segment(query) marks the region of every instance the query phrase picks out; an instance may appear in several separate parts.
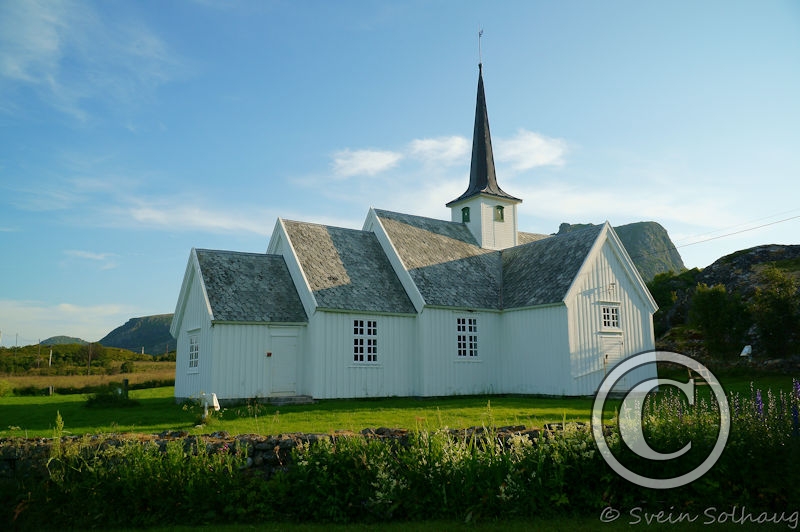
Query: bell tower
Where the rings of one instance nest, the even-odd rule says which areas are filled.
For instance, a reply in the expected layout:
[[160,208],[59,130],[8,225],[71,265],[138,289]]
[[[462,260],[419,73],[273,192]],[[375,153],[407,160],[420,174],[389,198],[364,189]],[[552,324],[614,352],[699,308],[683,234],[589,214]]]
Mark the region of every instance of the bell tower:
[[482,73],[482,63],[479,63],[479,73],[473,139],[469,186],[462,195],[446,204],[451,210],[451,221],[465,223],[481,247],[491,249],[503,249],[518,245],[517,205],[523,201],[503,191],[497,184]]

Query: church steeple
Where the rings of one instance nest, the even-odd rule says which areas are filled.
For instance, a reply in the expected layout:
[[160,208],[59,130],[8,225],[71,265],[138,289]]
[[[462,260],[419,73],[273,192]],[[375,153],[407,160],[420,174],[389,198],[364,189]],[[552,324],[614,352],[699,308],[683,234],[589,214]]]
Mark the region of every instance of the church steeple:
[[479,73],[473,139],[469,186],[462,195],[446,204],[451,210],[451,221],[464,223],[468,227],[481,247],[491,249],[503,249],[517,245],[518,241],[517,222],[517,206],[522,200],[503,191],[497,184],[482,72],[482,64],[479,62]]
[[467,190],[459,197],[445,205],[449,207],[457,203],[479,194],[485,194],[518,202],[522,201],[506,193],[497,185],[489,124],[482,73],[482,64],[479,62],[479,73],[476,104],[469,186]]

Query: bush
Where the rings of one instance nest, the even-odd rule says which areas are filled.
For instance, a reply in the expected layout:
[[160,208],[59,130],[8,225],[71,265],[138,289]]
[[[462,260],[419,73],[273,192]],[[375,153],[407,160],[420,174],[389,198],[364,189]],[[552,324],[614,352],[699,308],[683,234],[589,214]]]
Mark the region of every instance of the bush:
[[692,298],[690,312],[690,321],[701,330],[706,348],[711,355],[722,358],[729,358],[737,355],[745,343],[744,338],[750,323],[746,307],[737,293],[728,293],[724,285],[720,284],[709,287],[703,283],[699,283]]
[[[800,381],[794,380],[792,393],[775,394],[754,389],[746,396],[730,395],[731,429],[727,446],[715,466],[701,478],[688,485],[668,490],[644,489],[621,478],[603,460],[587,426],[563,424],[564,429],[532,439],[525,435],[502,437],[490,429],[468,433],[448,430],[411,432],[406,438],[384,440],[350,436],[328,437],[294,449],[291,462],[267,479],[247,468],[246,452],[226,445],[214,450],[199,437],[162,444],[104,440],[86,436],[83,440],[62,440],[63,421],[57,417],[45,484],[33,485],[22,479],[15,490],[0,489],[13,495],[6,507],[17,509],[19,528],[97,528],[263,522],[279,520],[347,523],[428,520],[487,521],[512,517],[523,519],[577,515],[596,517],[602,508],[655,508],[702,515],[705,508],[746,507],[750,512],[796,510],[800,500]],[[606,439],[615,457],[638,473],[653,478],[674,476],[704,457],[717,438],[719,409],[713,400],[700,398],[691,408],[681,395],[660,392],[645,399],[642,433],[651,447],[662,453],[677,450],[690,441],[695,455],[672,465],[638,459],[622,442],[617,425],[610,427]]]
[[791,277],[774,266],[770,266],[763,271],[760,277],[760,285],[757,289],[751,305],[751,309],[761,344],[769,357],[785,357],[800,351],[798,344],[800,340],[800,293],[798,293],[798,283]]
[[111,387],[107,390],[96,393],[89,396],[85,406],[88,408],[122,408],[139,406],[141,404],[138,401],[131,399],[123,392],[122,388],[115,387]]

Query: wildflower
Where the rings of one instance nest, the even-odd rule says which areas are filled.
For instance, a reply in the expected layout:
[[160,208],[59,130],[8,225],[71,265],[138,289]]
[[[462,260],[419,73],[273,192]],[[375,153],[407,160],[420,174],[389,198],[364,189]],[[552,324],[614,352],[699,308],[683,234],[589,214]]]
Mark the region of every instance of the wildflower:
[[800,436],[800,414],[798,411],[798,405],[793,403],[792,408],[792,415],[793,435],[796,437]]
[[800,402],[800,380],[793,378],[793,388],[795,399]]
[[761,394],[761,390],[759,389],[760,390],[756,390],[755,401],[756,413],[757,413],[759,417],[763,417],[763,402]]

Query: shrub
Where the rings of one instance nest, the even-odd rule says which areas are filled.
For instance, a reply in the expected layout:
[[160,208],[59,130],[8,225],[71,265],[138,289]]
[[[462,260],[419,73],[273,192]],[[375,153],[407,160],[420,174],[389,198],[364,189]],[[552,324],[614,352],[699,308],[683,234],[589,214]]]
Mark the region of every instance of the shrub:
[[98,392],[89,396],[85,406],[88,408],[117,408],[134,407],[141,405],[138,401],[131,399],[124,393],[122,388],[111,386],[108,389]]
[[699,327],[703,335],[704,343],[710,355],[718,357],[729,357],[737,355],[743,344],[746,332],[750,322],[746,307],[737,293],[728,293],[724,285],[718,284],[710,287],[702,283],[698,283],[692,300],[690,311],[690,321]]
[[[601,456],[587,426],[563,423],[563,430],[542,433],[535,439],[527,435],[501,436],[490,428],[481,431],[419,430],[402,438],[385,440],[351,436],[324,437],[293,449],[292,461],[268,479],[246,468],[247,454],[237,447],[213,448],[200,437],[164,443],[121,441],[104,438],[63,439],[63,420],[57,416],[47,468],[49,477],[43,485],[30,485],[21,480],[8,507],[17,509],[19,527],[33,529],[38,526],[79,528],[186,525],[238,522],[258,523],[280,520],[346,523],[425,520],[489,521],[509,517],[528,518],[570,515],[597,516],[601,508],[653,508],[702,515],[704,508],[747,507],[749,512],[795,510],[800,500],[800,381],[794,379],[792,392],[775,394],[751,388],[750,394],[730,396],[731,428],[727,446],[715,466],[701,478],[686,486],[668,490],[643,489],[612,472]],[[619,460],[640,474],[653,478],[674,477],[704,458],[718,436],[719,405],[703,396],[691,407],[681,394],[662,392],[647,397],[643,406],[643,435],[652,449],[668,453],[692,442],[691,454],[672,465],[635,457],[621,439],[617,425],[608,426],[607,443]]]

